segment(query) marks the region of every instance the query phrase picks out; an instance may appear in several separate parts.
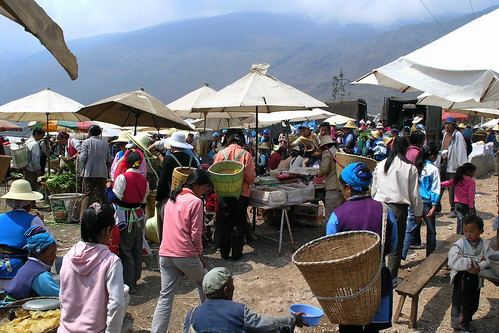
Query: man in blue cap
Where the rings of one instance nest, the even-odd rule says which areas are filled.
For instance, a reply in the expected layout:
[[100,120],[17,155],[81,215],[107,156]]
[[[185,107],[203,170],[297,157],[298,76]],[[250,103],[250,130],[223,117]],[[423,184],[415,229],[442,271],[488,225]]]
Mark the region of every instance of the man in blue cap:
[[[457,120],[453,117],[448,117],[444,122],[444,131],[441,149],[441,167],[440,169],[442,181],[453,179],[458,167],[462,166],[468,159],[465,140],[462,134],[457,129]],[[451,209],[449,216],[451,218],[456,218],[454,199],[454,188],[449,186],[449,202]],[[442,189],[443,194],[444,189]]]

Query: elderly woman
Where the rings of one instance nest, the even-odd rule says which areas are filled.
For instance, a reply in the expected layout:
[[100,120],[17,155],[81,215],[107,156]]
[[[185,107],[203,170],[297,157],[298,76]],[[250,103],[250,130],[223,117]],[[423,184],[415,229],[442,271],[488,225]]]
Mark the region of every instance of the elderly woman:
[[365,164],[358,162],[346,166],[342,172],[339,179],[341,186],[341,190],[346,202],[333,211],[326,228],[326,234],[329,235],[339,232],[358,230],[368,230],[376,233],[381,237],[384,232],[385,240],[382,268],[381,272],[382,286],[381,294],[382,294],[381,306],[377,313],[369,325],[364,326],[340,325],[339,333],[354,332],[378,332],[379,330],[391,327],[392,307],[393,299],[392,282],[389,270],[385,266],[384,256],[394,250],[397,244],[397,225],[391,209],[386,205],[387,219],[385,224],[383,213],[384,208],[382,203],[372,199],[369,193],[369,189],[372,179],[372,175],[369,169]]
[[37,225],[45,227],[40,214],[34,215],[29,214],[36,200],[42,199],[43,195],[37,191],[32,191],[29,182],[25,180],[17,180],[12,183],[10,191],[1,198],[6,199],[6,205],[13,209],[11,211],[0,215],[0,289],[4,289],[9,283],[26,261],[28,257],[28,251],[24,248],[27,245],[25,232],[32,226]]
[[29,228],[26,232],[27,243],[26,247],[29,252],[29,256],[27,261],[20,269],[6,289],[9,298],[16,299],[21,299],[39,296],[58,297],[59,293],[59,287],[51,275],[50,270],[55,260],[57,248],[56,241],[48,231],[38,224]]

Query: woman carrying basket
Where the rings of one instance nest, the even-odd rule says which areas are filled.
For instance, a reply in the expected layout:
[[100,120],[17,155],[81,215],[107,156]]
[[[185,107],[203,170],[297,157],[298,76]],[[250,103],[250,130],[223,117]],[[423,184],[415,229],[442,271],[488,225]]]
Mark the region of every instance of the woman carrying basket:
[[381,278],[382,284],[381,293],[382,297],[379,311],[374,317],[369,325],[365,326],[345,325],[340,325],[340,333],[365,332],[377,332],[381,329],[391,327],[393,295],[391,275],[385,264],[384,257],[396,247],[397,243],[397,225],[391,209],[387,206],[387,222],[383,221],[383,204],[372,199],[369,193],[369,189],[372,179],[372,175],[369,169],[365,164],[358,162],[346,166],[342,172],[339,179],[341,186],[341,190],[346,202],[333,211],[326,228],[326,234],[329,235],[339,232],[359,230],[368,230],[376,233],[381,237],[384,230],[386,241],[384,245],[384,251],[382,261]]
[[217,154],[214,159],[214,163],[226,160],[234,161],[235,160],[244,164],[244,177],[241,195],[237,198],[219,198],[219,208],[215,224],[215,241],[220,249],[222,259],[229,259],[232,249],[232,259],[236,260],[241,258],[244,244],[244,227],[247,220],[247,210],[249,202],[250,190],[249,186],[253,184],[256,176],[254,163],[250,153],[243,149],[244,143],[244,136],[242,130],[234,130],[230,129],[227,134],[229,145]]

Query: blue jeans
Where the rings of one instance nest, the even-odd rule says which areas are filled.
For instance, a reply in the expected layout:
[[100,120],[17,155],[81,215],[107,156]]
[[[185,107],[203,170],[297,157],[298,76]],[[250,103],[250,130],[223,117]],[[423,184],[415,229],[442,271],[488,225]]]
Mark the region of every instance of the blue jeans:
[[[436,217],[435,213],[431,218],[426,217],[428,213],[432,207],[431,203],[423,202],[423,220],[427,227],[426,246],[426,258],[435,250],[436,246]],[[420,234],[421,224],[417,225],[415,221],[411,206],[409,212],[404,243],[404,247],[402,253],[402,258],[406,258],[410,245],[417,244],[418,238],[421,244],[421,238]]]
[[457,219],[457,223],[456,232],[458,234],[464,235],[463,224],[462,222],[464,218],[465,217],[469,214],[470,208],[467,204],[456,202],[455,205]]

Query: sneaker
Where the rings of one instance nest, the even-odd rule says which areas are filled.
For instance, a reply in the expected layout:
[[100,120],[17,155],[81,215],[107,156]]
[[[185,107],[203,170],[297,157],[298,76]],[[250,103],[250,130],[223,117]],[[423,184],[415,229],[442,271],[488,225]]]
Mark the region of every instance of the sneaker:
[[448,214],[448,218],[456,218],[457,216],[456,212],[454,211],[452,211]]

